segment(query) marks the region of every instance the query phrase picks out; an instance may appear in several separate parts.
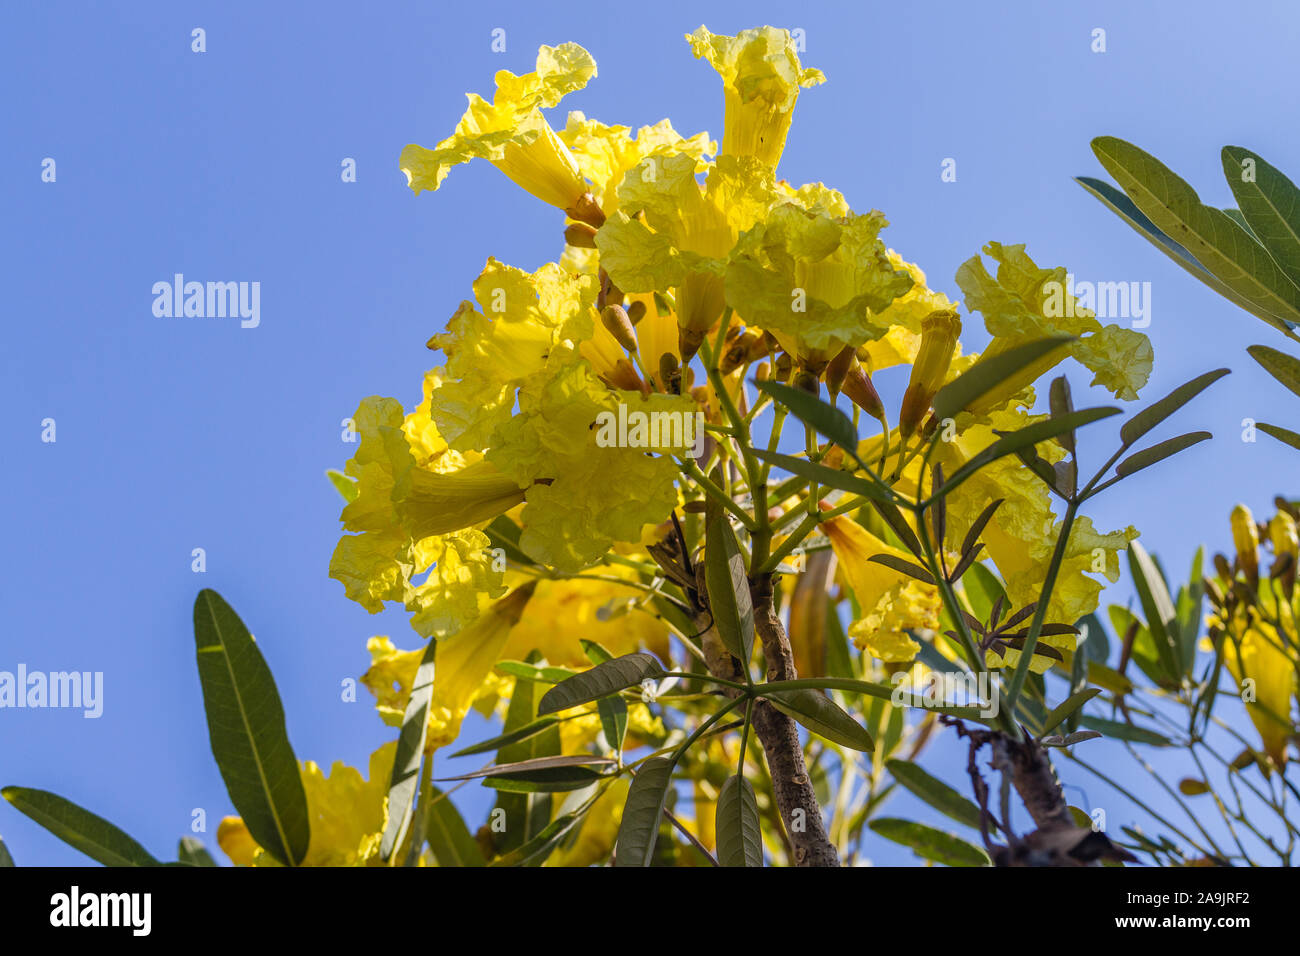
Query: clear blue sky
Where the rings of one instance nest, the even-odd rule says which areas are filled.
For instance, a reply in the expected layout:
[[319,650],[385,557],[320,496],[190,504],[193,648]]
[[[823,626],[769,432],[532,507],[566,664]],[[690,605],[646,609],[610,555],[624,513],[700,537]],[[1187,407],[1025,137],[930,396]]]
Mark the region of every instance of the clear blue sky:
[[[560,219],[481,163],[455,170],[441,193],[412,197],[396,164],[402,145],[445,137],[463,110],[465,90],[490,92],[494,70],[529,71],[538,45],[575,40],[594,53],[600,76],[561,107],[634,127],[670,116],[678,131],[722,133],[722,97],[715,74],[693,58],[681,36],[702,23],[725,33],[764,23],[806,30],[806,64],[823,69],[830,82],[803,95],[780,172],[793,182],[824,181],[843,190],[855,207],[888,213],[887,240],[955,299],[954,269],[987,241],[1024,242],[1042,265],[1067,264],[1080,279],[1152,282],[1155,367],[1148,398],[1219,364],[1237,371],[1186,412],[1181,429],[1211,428],[1217,439],[1136,478],[1092,510],[1101,529],[1135,524],[1169,567],[1184,568],[1198,542],[1227,543],[1226,513],[1240,499],[1262,509],[1277,491],[1294,493],[1295,455],[1264,438],[1253,446],[1238,440],[1243,417],[1296,421],[1299,405],[1248,362],[1245,345],[1285,343],[1176,268],[1070,180],[1074,174],[1102,175],[1087,143],[1104,132],[1130,139],[1164,159],[1218,205],[1233,204],[1220,170],[1219,147],[1239,143],[1300,176],[1293,42],[1300,19],[1287,3],[774,3],[658,2],[651,4],[131,4],[9,3],[0,15],[0,63],[5,105],[0,197],[6,300],[3,354],[5,519],[0,669],[104,671],[104,717],[90,721],[73,711],[0,711],[0,782],[55,790],[118,823],[159,856],[172,854],[196,807],[207,811],[209,847],[229,803],[208,747],[191,634],[191,605],[199,587],[216,587],[250,624],[277,678],[299,758],[359,765],[388,735],[368,701],[341,703],[339,682],[366,669],[365,639],[384,632],[406,647],[418,642],[400,613],[369,617],[327,575],[340,502],[322,473],[349,457],[339,427],[365,394],[391,394],[413,404],[431,357],[422,345],[454,309],[489,255],[531,269],[559,253]],[[261,282],[261,327],[242,330],[235,319],[155,318],[151,286],[179,272],[193,279]],[[10,808],[0,805],[0,831],[20,865],[85,861]],[[938,748],[927,761],[959,785],[957,748]],[[1093,804],[1127,813],[1094,779],[1083,781]],[[1113,431],[1084,443],[1084,455],[1105,455]],[[957,183],[939,181],[943,158],[957,159]],[[192,28],[206,29],[207,53],[191,53]],[[908,852],[880,846],[877,861],[910,861]],[[357,183],[340,182],[343,158],[357,160]],[[191,572],[191,549],[206,549],[207,573]],[[1107,53],[1089,51],[1095,27],[1107,30]],[[507,52],[490,52],[494,27],[506,29]],[[57,420],[57,443],[41,443],[44,418]],[[57,161],[57,183],[41,182],[43,158]]]

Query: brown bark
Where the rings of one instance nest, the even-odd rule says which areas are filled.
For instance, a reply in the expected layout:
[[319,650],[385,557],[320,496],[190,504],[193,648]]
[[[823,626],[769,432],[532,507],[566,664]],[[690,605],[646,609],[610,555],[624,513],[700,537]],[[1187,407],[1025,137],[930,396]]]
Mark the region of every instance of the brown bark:
[[[839,866],[838,854],[826,831],[821,810],[806,767],[796,722],[765,701],[756,701],[752,713],[752,727],[763,748],[776,802],[795,866]],[[763,647],[768,682],[797,679],[791,646],[774,604],[772,575],[768,575],[750,584],[756,634]],[[702,647],[710,672],[716,677],[736,681],[744,681],[741,663],[723,647],[706,607],[701,615]],[[700,604],[707,604],[707,591],[700,580],[698,591]],[[731,689],[727,696],[737,696],[739,692]],[[696,571],[702,577],[702,564]]]

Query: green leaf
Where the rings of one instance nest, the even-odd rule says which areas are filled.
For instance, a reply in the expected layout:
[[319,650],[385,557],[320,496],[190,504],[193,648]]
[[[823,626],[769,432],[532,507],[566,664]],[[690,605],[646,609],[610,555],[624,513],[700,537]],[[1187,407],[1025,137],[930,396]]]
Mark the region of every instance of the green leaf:
[[1254,345],[1247,348],[1248,353],[1273,377],[1295,394],[1300,395],[1300,359],[1267,346]]
[[596,641],[580,638],[579,642],[586,656],[593,665],[604,663],[614,658],[613,654]]
[[588,766],[556,767],[513,773],[507,776],[489,776],[483,778],[482,783],[487,788],[505,792],[522,794],[566,792],[583,789],[600,780],[602,775]]
[[[1257,241],[1262,244],[1278,267],[1294,282],[1300,281],[1300,190],[1283,174],[1260,157],[1240,147],[1224,146],[1220,154],[1225,177],[1240,206],[1240,214],[1249,226],[1248,230]],[[1253,176],[1247,181],[1242,163],[1247,160],[1253,165]]]
[[628,723],[628,709],[626,703],[619,697],[602,698],[598,703],[598,711],[606,741],[610,748],[621,753]]
[[982,622],[988,622],[994,604],[1000,596],[1005,600],[1005,591],[1002,584],[991,570],[986,566],[977,562],[967,570],[962,579],[962,585],[973,614]]
[[1207,270],[1183,247],[1157,228],[1132,202],[1128,197],[1108,183],[1091,177],[1075,177],[1077,182],[1096,197],[1187,272],[1243,310],[1272,322],[1281,320],[1260,314],[1253,304],[1222,283]]
[[913,563],[894,555],[884,554],[877,554],[867,560],[881,564],[929,585],[936,585],[935,579],[930,572]]
[[1039,359],[1072,341],[1074,337],[1053,337],[1018,345],[989,358],[980,360],[965,372],[939,390],[932,403],[935,417],[938,421],[954,417],[959,412],[969,407],[1021,370],[1031,365]]
[[565,770],[577,767],[606,766],[616,763],[611,758],[587,754],[573,754],[571,755],[556,755],[534,758],[503,764],[496,764],[463,774],[441,779],[445,781],[464,781],[482,778],[514,776],[527,777],[544,770]]
[[869,732],[829,698],[818,690],[808,688],[769,692],[762,692],[762,685],[758,685],[758,691],[778,709],[812,732],[840,745],[866,753],[874,751],[874,742]]
[[4,842],[0,837],[0,868],[11,868],[16,866],[13,858]]
[[706,523],[705,576],[709,604],[718,634],[724,646],[747,669],[751,657],[754,637],[754,615],[743,555],[729,521],[720,507],[710,507]]
[[430,849],[441,867],[483,867],[485,863],[483,853],[451,799],[435,786],[430,793],[432,797],[426,812],[426,835]]
[[634,653],[614,659],[568,678],[549,689],[540,701],[538,712],[542,716],[596,700],[640,684],[645,680],[661,680],[666,674],[656,657],[646,653]]
[[1230,373],[1229,369],[1223,368],[1206,373],[1183,384],[1176,388],[1168,395],[1132,416],[1121,428],[1120,435],[1124,446],[1128,447],[1177,411],[1202,391],[1219,379]]
[[[1044,733],[1049,733],[1056,729],[1059,725],[1088,702],[1102,692],[1102,687],[1087,687],[1073,694],[1050,712],[1044,720],[1043,729]],[[1082,661],[1086,656],[1082,654],[1077,654],[1076,659]]]
[[1072,433],[1079,427],[1119,414],[1121,409],[1108,406],[1079,410],[1058,418],[1054,417],[1043,420],[1009,433],[1001,433],[999,438],[972,457],[948,479],[932,497],[942,497],[948,495],[967,479],[993,461],[1066,433]]
[[717,858],[720,865],[726,867],[763,867],[763,850],[759,812],[753,786],[741,775],[732,775],[725,781],[719,795],[716,807]]
[[1290,430],[1273,425],[1264,423],[1258,423],[1256,427],[1267,434],[1276,439],[1295,448],[1300,449],[1300,435]]
[[1193,778],[1182,778],[1178,784],[1178,788],[1181,793],[1187,796],[1193,796],[1206,794],[1211,792],[1211,788],[1204,781]]
[[910,848],[920,857],[954,867],[969,867],[990,866],[991,862],[984,850],[950,834],[922,824],[898,818],[878,818],[869,822],[871,829],[880,836]]
[[391,773],[387,807],[387,822],[381,841],[381,856],[386,861],[404,841],[412,819],[418,788],[434,682],[437,641],[430,639],[417,669],[404,715]]
[[284,713],[272,674],[254,640],[240,618],[217,592],[204,588],[195,600],[194,617],[197,657],[212,750],[229,795],[251,836],[267,853],[283,865],[297,865],[307,855],[310,839],[310,818],[298,764],[287,735]]
[[191,866],[210,867],[217,867],[216,862],[200,840],[191,836],[185,836],[180,839],[178,849],[178,860]]
[[661,816],[664,808],[675,762],[667,756],[648,758],[640,767],[630,786],[623,812],[615,849],[615,865],[620,867],[635,866],[647,867],[652,862]]
[[832,468],[800,458],[757,447],[752,450],[758,457],[798,476],[806,478],[820,486],[833,488],[874,498],[882,498],[886,494],[872,482],[844,470]]
[[356,481],[339,471],[330,469],[325,472],[327,477],[346,502],[351,503],[359,496],[359,489]]
[[[494,761],[499,765],[561,754],[562,748],[558,716],[537,717],[537,704],[545,690],[541,683],[523,680],[516,682],[507,710],[503,731],[504,736],[518,738],[501,741]],[[494,850],[498,855],[507,855],[523,846],[547,828],[552,821],[552,796],[546,793],[515,793],[499,791],[493,812],[505,825],[492,831],[490,839]],[[541,653],[533,649],[526,659],[531,665],[542,659]],[[553,722],[538,730],[526,734],[521,732],[530,727],[535,727],[543,721]]]
[[537,562],[523,551],[517,544],[522,530],[511,519],[504,515],[500,515],[488,525],[485,531],[493,546],[501,549],[509,561],[525,566],[536,566]]
[[1154,731],[1121,722],[1085,714],[1079,722],[1084,726],[1102,733],[1107,737],[1160,747],[1172,746],[1172,742],[1166,737]]
[[1115,137],[1100,137],[1092,141],[1094,153],[1134,203],[1162,231],[1176,239],[1207,270],[1250,305],[1250,311],[1295,339],[1288,326],[1300,318],[1300,290],[1278,268],[1265,249],[1225,213],[1202,203],[1193,188],[1147,152]]
[[857,453],[858,435],[851,419],[840,410],[803,390],[770,380],[754,382],[755,386],[783,405],[798,418],[855,457]]
[[974,803],[955,789],[933,776],[917,764],[903,759],[891,759],[886,761],[886,767],[897,782],[928,805],[957,821],[978,830],[980,826],[980,811]]
[[0,794],[13,806],[64,842],[105,866],[113,867],[161,865],[138,842],[106,820],[55,794],[41,790],[10,786],[0,790]]
[[1137,452],[1120,461],[1116,468],[1116,475],[1120,478],[1126,477],[1162,461],[1184,450],[1213,437],[1210,432],[1200,431],[1182,435],[1161,442],[1155,445]]
[[1128,560],[1130,571],[1159,660],[1168,677],[1172,678],[1182,673],[1180,643],[1175,639],[1176,611],[1164,577],[1143,546],[1137,540],[1128,544]]
[[581,809],[558,817],[517,848],[490,863],[491,867],[518,867],[538,865],[562,842],[572,829],[582,821],[590,806],[586,806]]
[[551,715],[530,722],[511,731],[462,749],[451,754],[452,758],[474,755],[497,750],[508,745],[530,739],[544,732],[559,722],[559,718]]

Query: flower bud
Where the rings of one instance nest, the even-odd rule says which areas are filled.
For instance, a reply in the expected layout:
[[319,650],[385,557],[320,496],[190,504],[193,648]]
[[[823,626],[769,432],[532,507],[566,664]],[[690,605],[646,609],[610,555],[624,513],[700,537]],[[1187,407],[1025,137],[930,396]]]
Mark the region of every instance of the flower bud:
[[852,347],[846,347],[840,350],[827,366],[824,374],[828,389],[832,396],[837,395],[841,389],[852,364],[856,362],[855,351]]
[[658,363],[658,372],[660,384],[668,394],[681,394],[681,368],[675,355],[670,352],[665,352],[660,357]]
[[866,369],[856,360],[850,367],[842,385],[842,391],[852,402],[873,418],[885,423],[885,411],[880,397]]
[[742,334],[735,336],[726,350],[720,363],[720,370],[724,375],[729,374],[747,362],[749,353],[755,342],[760,341],[760,337],[754,331],[747,330]]
[[819,377],[816,372],[808,368],[802,366],[796,371],[793,383],[794,387],[798,388],[816,397],[819,393]]
[[1275,556],[1279,558],[1288,555],[1295,558],[1300,551],[1300,540],[1297,533],[1297,525],[1293,517],[1285,512],[1280,512],[1271,519],[1268,527],[1271,546]]
[[627,313],[621,305],[608,305],[602,310],[601,315],[602,324],[610,333],[629,353],[637,353],[638,347],[635,331]]
[[771,375],[771,364],[765,361],[759,364],[755,372],[755,377],[756,381],[764,382],[769,380]]
[[1249,581],[1254,585],[1258,580],[1258,550],[1259,542],[1258,527],[1249,508],[1240,504],[1232,510],[1230,520],[1238,567],[1245,573]]
[[631,303],[626,310],[630,322],[635,326],[644,318],[647,313],[647,308],[644,301],[638,300]]
[[931,313],[922,321],[922,337],[918,353],[914,363],[900,414],[899,425],[900,432],[905,439],[913,433],[929,409],[934,396],[942,385],[952,359],[961,329],[960,319],[954,310],[938,310]]
[[596,249],[595,238],[597,230],[589,224],[582,222],[573,222],[564,229],[564,239],[568,245],[578,248]]
[[778,380],[784,382],[788,380],[793,364],[793,360],[789,353],[783,351],[777,356],[775,364]]
[[596,202],[592,193],[588,192],[581,195],[574,205],[565,209],[566,214],[573,219],[598,229],[604,224],[606,217]]

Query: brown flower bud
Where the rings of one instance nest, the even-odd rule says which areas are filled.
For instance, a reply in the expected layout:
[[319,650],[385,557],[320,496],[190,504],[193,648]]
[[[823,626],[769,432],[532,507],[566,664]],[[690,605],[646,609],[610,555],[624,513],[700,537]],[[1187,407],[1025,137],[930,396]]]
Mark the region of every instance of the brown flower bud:
[[855,361],[850,367],[842,385],[842,391],[852,402],[873,418],[885,423],[885,410],[881,399],[873,384],[870,376],[862,365]]
[[759,364],[755,372],[755,380],[763,382],[770,380],[771,370],[771,366],[769,362],[764,361]]
[[606,218],[591,192],[583,194],[573,206],[565,209],[566,214],[572,219],[585,223],[598,229],[604,224]]
[[778,379],[783,382],[788,380],[793,364],[793,358],[787,353],[783,351],[776,357],[775,367]]
[[701,514],[706,512],[708,506],[706,501],[703,500],[687,501],[682,507],[682,510],[687,513],[697,514]]
[[565,240],[568,245],[578,248],[596,249],[595,238],[597,230],[589,224],[582,222],[572,222],[565,228],[564,233]]
[[816,372],[810,369],[801,366],[796,372],[793,383],[794,387],[798,388],[816,397],[819,393],[819,378]]
[[724,354],[720,366],[720,370],[724,375],[729,374],[747,362],[749,352],[753,344],[759,340],[759,336],[751,331],[746,331],[734,338]]
[[621,305],[607,305],[601,312],[602,324],[627,351],[633,353],[637,352],[638,346],[635,331],[627,313]]
[[825,372],[825,379],[830,393],[833,397],[840,392],[851,366],[856,362],[855,351],[852,347],[845,347],[835,356],[827,366]]
[[660,357],[658,363],[658,373],[660,382],[665,391],[670,394],[680,394],[681,388],[681,369],[676,356],[666,351]]
[[631,303],[626,310],[630,322],[635,326],[644,318],[647,313],[647,308],[644,301],[638,300]]

